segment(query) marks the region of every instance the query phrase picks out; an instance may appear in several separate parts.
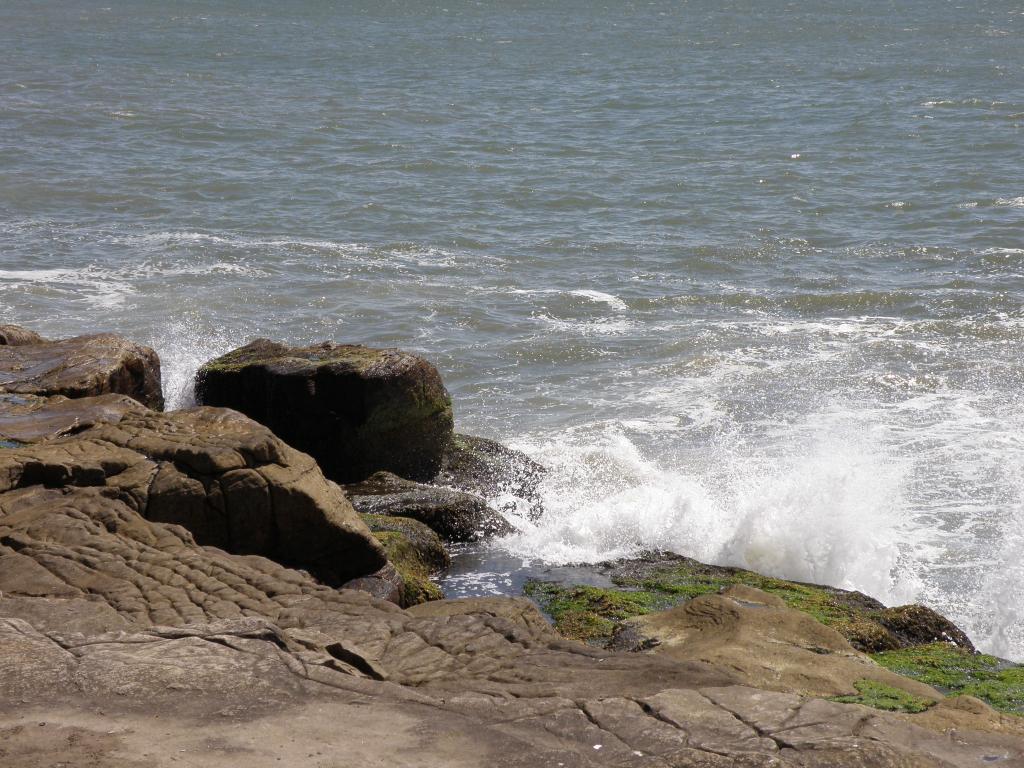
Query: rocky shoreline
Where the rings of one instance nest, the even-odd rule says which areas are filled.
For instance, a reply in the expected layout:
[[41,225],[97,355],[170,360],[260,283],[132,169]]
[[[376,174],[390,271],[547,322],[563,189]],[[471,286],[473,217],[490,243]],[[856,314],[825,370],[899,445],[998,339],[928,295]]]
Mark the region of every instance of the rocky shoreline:
[[[523,597],[446,600],[430,577],[448,567],[447,543],[472,541],[513,531],[517,515],[542,516],[540,464],[491,440],[454,433],[453,405],[435,366],[407,352],[328,343],[297,349],[261,339],[204,365],[197,374],[197,407],[164,413],[157,353],[108,333],[52,342],[18,326],[0,326],[0,764],[7,766],[295,765],[538,766],[1024,766],[1024,667],[979,654],[958,627],[924,606],[886,607],[866,595],[704,564],[667,553],[600,566],[608,586],[533,581]],[[496,509],[487,502],[501,494],[522,500],[512,509]]]

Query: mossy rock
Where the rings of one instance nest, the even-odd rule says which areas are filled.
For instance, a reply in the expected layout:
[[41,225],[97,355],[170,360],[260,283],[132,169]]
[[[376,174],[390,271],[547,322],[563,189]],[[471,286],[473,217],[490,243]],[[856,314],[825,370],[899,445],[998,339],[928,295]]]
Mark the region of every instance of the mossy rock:
[[632,591],[591,586],[576,586],[533,580],[524,585],[524,593],[535,601],[552,619],[556,628],[563,636],[603,647],[610,641],[616,628],[625,619],[666,609],[678,601],[671,596],[648,591]]
[[922,712],[935,705],[936,701],[917,696],[903,690],[875,680],[865,679],[853,683],[859,694],[835,697],[830,700],[842,703],[852,703],[859,704],[882,710],[909,713],[913,714]]
[[406,607],[433,600],[443,599],[443,594],[439,586],[430,580],[430,575],[446,568],[450,562],[448,554],[438,536],[429,528],[418,521],[406,518],[376,515],[361,515],[361,517],[384,548],[388,559],[403,579],[402,606]]
[[842,634],[856,649],[865,652],[877,652],[941,640],[952,642],[973,651],[973,647],[965,634],[941,615],[923,606],[906,606],[887,608],[880,602],[859,592],[774,578],[743,569],[707,565],[688,558],[667,554],[623,562],[613,566],[610,576],[613,582],[623,587],[676,596],[678,601],[716,592],[737,584],[753,587],[780,597],[788,606],[806,613]]
[[872,654],[871,658],[887,669],[933,686],[946,694],[968,694],[981,699],[1002,712],[1024,715],[1024,665],[1010,663],[993,656],[972,652],[948,643],[933,643],[926,645]]

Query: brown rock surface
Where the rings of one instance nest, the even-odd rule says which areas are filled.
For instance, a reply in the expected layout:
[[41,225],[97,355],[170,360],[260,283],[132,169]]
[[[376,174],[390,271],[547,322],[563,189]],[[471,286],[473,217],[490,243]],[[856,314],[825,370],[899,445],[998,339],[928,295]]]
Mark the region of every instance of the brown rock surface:
[[132,343],[114,334],[97,334],[56,341],[34,341],[18,337],[17,344],[0,344],[0,393],[46,396],[61,395],[73,398],[86,397],[112,393],[126,395],[151,408],[160,410],[163,406],[159,359],[153,349]]
[[[0,688],[0,749],[5,767],[66,764],[118,767],[188,765],[224,768],[237,765],[392,766],[705,766],[939,768],[1024,765],[1024,741],[1016,733],[958,726],[954,736],[898,715],[737,685],[731,675],[701,663],[682,663],[654,655],[609,653],[559,639],[522,600],[442,601],[404,611],[359,592],[332,590],[263,558],[235,556],[195,544],[183,528],[146,521],[110,488],[48,489],[48,504],[8,500],[0,512]],[[64,623],[38,621],[44,606],[60,613]]]
[[184,525],[200,544],[216,546],[241,554],[260,554],[305,567],[327,583],[339,584],[384,566],[383,550],[334,484],[328,483],[310,457],[287,446],[265,428],[238,413],[224,409],[198,408],[166,414],[144,411],[125,411],[117,423],[99,423],[72,436],[0,451],[0,509],[48,509],[57,504],[68,486],[92,487],[116,497],[149,520]]
[[266,425],[288,443],[312,455],[331,479],[344,483],[359,482],[380,469],[418,480],[427,480],[440,470],[442,451],[452,435],[453,421],[450,398],[437,369],[423,358],[395,349],[373,349],[358,345],[321,344],[297,349],[261,338],[202,366],[196,376],[196,402],[233,408]]
[[778,597],[748,586],[734,585],[719,594],[702,595],[666,611],[640,616],[625,623],[612,643],[616,646],[643,649],[684,661],[703,661],[734,672],[744,684],[772,690],[823,696],[855,694],[858,680],[874,680],[935,702],[942,697],[934,688],[886,670],[852,647],[843,636],[804,613],[790,608]]

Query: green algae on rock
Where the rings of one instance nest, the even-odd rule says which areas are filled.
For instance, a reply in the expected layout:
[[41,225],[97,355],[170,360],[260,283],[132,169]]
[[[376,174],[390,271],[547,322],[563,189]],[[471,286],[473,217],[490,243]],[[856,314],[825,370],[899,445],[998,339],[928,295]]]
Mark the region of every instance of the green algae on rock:
[[524,593],[536,601],[543,611],[552,617],[556,629],[565,637],[586,642],[592,645],[606,646],[619,623],[625,619],[666,609],[676,602],[671,596],[648,591],[632,591],[583,585],[572,586],[534,580],[525,584]]
[[937,704],[934,700],[916,696],[906,691],[875,680],[865,679],[856,682],[857,695],[838,696],[829,699],[836,702],[860,704],[877,709],[889,711],[903,712],[913,714],[922,712]]
[[871,658],[879,664],[899,674],[921,681],[949,694],[968,694],[983,700],[998,710],[1013,714],[1024,715],[1024,665],[1010,663],[990,655],[971,652],[948,643],[942,642],[872,654]]
[[359,345],[342,345],[328,342],[308,347],[288,347],[263,338],[203,365],[196,376],[196,396],[199,403],[234,408],[269,427],[290,444],[314,456],[328,477],[342,483],[359,482],[378,470],[386,470],[411,479],[429,480],[441,469],[442,454],[453,433],[452,401],[436,368],[421,357],[395,349],[375,349]]
[[403,608],[429,601],[443,599],[443,594],[439,586],[430,580],[430,575],[446,568],[449,563],[449,556],[440,539],[430,528],[416,520],[391,516],[366,514],[360,516],[383,547],[389,561],[401,577],[403,582],[399,602]]

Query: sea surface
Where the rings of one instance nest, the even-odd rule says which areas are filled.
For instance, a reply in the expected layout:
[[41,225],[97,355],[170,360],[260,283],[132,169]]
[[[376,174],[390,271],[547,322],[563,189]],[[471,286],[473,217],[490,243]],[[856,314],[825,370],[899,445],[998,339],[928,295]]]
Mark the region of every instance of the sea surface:
[[464,553],[444,585],[451,595],[513,590],[530,573],[660,548],[786,577],[864,590],[891,604],[920,600],[958,621],[985,650],[1024,661],[1024,8],[1017,1],[695,0],[639,2],[418,0],[243,2],[5,0],[0,6],[0,318],[56,336],[111,329],[158,349],[171,406],[188,406],[196,366],[259,335],[299,343],[329,339],[414,349],[438,364],[454,397],[458,429],[508,441],[549,465],[545,517],[487,549]]

